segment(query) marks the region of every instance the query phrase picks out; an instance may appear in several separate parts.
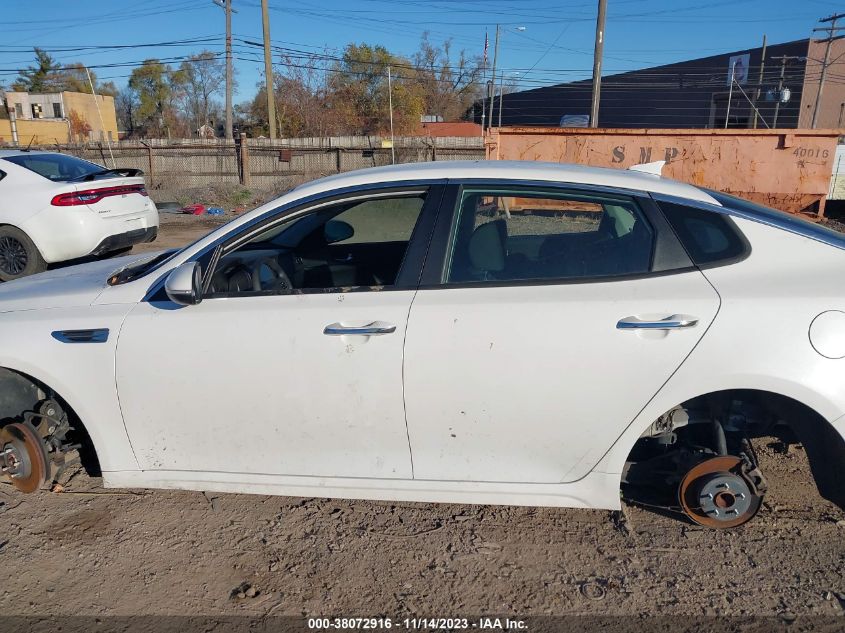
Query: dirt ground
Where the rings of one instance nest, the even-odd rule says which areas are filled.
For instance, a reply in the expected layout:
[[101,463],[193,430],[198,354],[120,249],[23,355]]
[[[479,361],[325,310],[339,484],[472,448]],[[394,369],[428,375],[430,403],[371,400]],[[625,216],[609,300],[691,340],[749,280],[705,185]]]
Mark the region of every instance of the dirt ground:
[[[759,516],[748,525],[732,531],[713,531],[627,504],[621,513],[582,510],[352,501],[183,492],[105,490],[82,472],[72,474],[63,491],[21,496],[9,485],[0,485],[0,558],[4,579],[0,589],[0,615],[57,615],[114,616],[155,615],[249,616],[258,620],[274,616],[530,616],[576,614],[644,618],[667,615],[676,624],[691,621],[686,616],[771,617],[771,623],[807,625],[826,615],[835,630],[845,630],[845,513],[818,497],[803,449],[760,440],[757,449],[771,488]],[[217,219],[163,215],[161,238],[147,250],[183,244],[221,224]]]

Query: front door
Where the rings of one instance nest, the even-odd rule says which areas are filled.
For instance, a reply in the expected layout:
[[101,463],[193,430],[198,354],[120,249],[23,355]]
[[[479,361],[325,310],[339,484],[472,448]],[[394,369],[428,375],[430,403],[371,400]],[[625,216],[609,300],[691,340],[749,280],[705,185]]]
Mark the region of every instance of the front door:
[[681,266],[677,272],[658,270],[667,261],[667,253],[656,254],[660,229],[636,197],[610,194],[569,193],[551,188],[465,187],[458,197],[457,214],[443,259],[430,254],[429,260],[446,261],[439,282],[421,286],[410,313],[405,354],[406,410],[416,478],[435,480],[552,483],[573,481],[585,476],[696,345],[717,313],[719,297],[700,272]]
[[[128,316],[118,340],[116,373],[120,403],[132,445],[142,469],[336,477],[411,478],[411,462],[405,422],[402,383],[403,339],[416,280],[403,262],[415,226],[422,215],[427,193],[416,191],[332,204],[259,229],[246,236],[234,235],[209,275],[208,291],[201,304],[181,307],[166,301],[141,302]],[[402,288],[403,275],[415,282]]]

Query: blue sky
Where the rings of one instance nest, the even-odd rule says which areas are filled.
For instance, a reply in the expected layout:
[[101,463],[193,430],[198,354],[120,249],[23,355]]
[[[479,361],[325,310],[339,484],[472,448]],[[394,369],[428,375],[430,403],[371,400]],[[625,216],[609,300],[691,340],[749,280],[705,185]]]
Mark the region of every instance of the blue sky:
[[[272,40],[275,44],[300,50],[336,53],[349,41],[382,44],[395,53],[409,55],[415,51],[424,30],[435,43],[452,37],[454,48],[481,55],[485,33],[489,31],[491,60],[496,22],[503,26],[498,66],[524,88],[590,77],[597,0],[270,0]],[[153,56],[178,64],[180,57],[206,49],[223,53],[224,11],[208,0],[41,0],[37,3],[4,1],[0,29],[0,84],[14,79],[14,70],[32,64],[31,46],[45,46],[60,62],[81,62],[91,66],[101,78],[124,86],[133,64]],[[757,46],[765,33],[772,44],[808,37],[818,19],[845,8],[845,0],[609,0],[604,74]],[[263,75],[261,51],[238,40],[261,41],[260,0],[232,0],[238,86],[235,102],[250,99]],[[155,46],[102,49],[89,47],[151,44]]]

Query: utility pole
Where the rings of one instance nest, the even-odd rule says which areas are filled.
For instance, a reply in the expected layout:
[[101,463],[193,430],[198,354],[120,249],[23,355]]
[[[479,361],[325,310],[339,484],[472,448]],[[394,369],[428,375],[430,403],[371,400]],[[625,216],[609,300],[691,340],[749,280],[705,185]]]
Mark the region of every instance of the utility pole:
[[724,127],[726,130],[728,127],[729,119],[731,107],[733,88],[735,81],[735,62],[731,66],[730,83],[728,99]]
[[395,141],[394,134],[393,116],[392,95],[392,90],[391,67],[388,65],[387,69],[388,79],[389,107],[390,133],[391,135],[391,164],[395,164],[395,150],[394,145]]
[[274,79],[272,67],[271,54],[270,26],[269,21],[268,0],[261,0],[264,47],[265,79],[265,88],[267,95],[268,123],[269,129],[269,136],[271,140],[276,140],[276,120],[274,92]]
[[224,3],[226,27],[225,52],[226,70],[226,77],[225,118],[225,139],[233,139],[233,122],[232,103],[233,81],[232,52],[232,28],[231,23],[232,9],[231,4],[232,0],[222,0]]
[[590,127],[597,128],[598,124],[601,83],[601,73],[603,54],[604,37],[606,18],[607,0],[599,0],[596,27],[593,70],[592,97],[590,120]]
[[501,128],[502,124],[503,97],[503,84],[504,72],[500,72],[499,93],[499,99],[498,122],[498,127]]
[[771,58],[774,61],[780,61],[781,65],[781,69],[779,77],[776,102],[772,125],[772,129],[776,128],[781,103],[786,103],[783,99],[784,93],[785,71],[787,62],[792,61],[805,61],[806,58],[798,56],[788,56],[782,55]]
[[822,64],[816,99],[814,106],[811,124],[811,128],[815,129],[825,81],[827,69],[830,64],[830,52],[833,41],[844,36],[837,36],[837,31],[842,29],[842,27],[837,27],[836,22],[845,16],[845,14],[836,14],[819,20],[820,23],[830,23],[830,27],[821,27],[813,29],[815,31],[823,31],[827,33],[826,39],[815,41],[820,42],[826,41],[825,55]]
[[779,59],[781,63],[781,71],[779,76],[778,89],[776,97],[776,103],[772,127],[777,129],[777,123],[781,101],[781,96],[783,89],[785,74],[786,63],[788,59],[787,55],[773,58],[774,59]]
[[488,129],[492,128],[493,118],[493,109],[495,93],[495,78],[499,45],[500,33],[500,25],[497,24],[496,29],[494,52],[494,57],[491,75],[491,80],[489,94],[490,104],[488,112]]
[[755,94],[753,105],[754,112],[753,119],[753,128],[757,130],[758,114],[759,114],[757,106],[761,93],[764,76],[764,71],[766,55],[767,41],[766,35],[764,33],[762,47],[760,68],[758,78],[758,85]]

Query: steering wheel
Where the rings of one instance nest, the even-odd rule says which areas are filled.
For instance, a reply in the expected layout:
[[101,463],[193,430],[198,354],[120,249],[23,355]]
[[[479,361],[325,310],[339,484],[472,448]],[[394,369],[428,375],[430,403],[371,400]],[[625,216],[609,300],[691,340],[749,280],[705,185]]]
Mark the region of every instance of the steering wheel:
[[290,278],[278,262],[276,258],[272,257],[267,257],[256,262],[253,268],[252,272],[253,290],[259,292],[267,289],[262,288],[260,272],[265,265],[274,274],[273,286],[270,290],[277,291],[284,290],[288,290],[293,288]]

